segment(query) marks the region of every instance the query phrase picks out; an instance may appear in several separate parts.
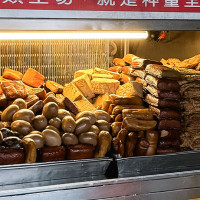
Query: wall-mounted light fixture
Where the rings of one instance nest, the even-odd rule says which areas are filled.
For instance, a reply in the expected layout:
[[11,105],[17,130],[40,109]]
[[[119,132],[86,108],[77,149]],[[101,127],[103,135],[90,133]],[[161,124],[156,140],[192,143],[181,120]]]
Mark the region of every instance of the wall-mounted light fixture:
[[146,39],[148,36],[148,32],[146,31],[96,31],[51,31],[53,32],[47,31],[23,31],[17,32],[7,31],[3,31],[1,32],[0,33],[0,40],[23,40],[27,39],[31,40],[32,39],[99,39]]

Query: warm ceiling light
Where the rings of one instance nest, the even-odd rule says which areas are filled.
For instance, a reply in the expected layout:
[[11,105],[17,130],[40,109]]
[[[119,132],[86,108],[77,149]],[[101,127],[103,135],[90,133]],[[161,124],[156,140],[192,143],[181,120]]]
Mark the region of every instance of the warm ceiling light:
[[35,39],[145,39],[149,36],[147,31],[136,32],[138,31],[95,31],[91,32],[79,31],[59,32],[46,32],[42,31],[44,32],[0,32],[0,40],[6,40]]

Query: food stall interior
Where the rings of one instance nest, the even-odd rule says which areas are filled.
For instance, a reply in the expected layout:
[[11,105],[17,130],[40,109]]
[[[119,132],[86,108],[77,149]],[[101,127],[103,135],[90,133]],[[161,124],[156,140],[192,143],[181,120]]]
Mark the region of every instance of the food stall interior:
[[[67,16],[62,17],[53,12],[51,17],[44,11],[44,15],[38,11],[36,16],[30,15],[25,11],[20,13],[14,12],[13,18],[9,18],[9,13],[1,12],[1,20],[0,34],[13,34],[15,39],[11,39],[11,36],[0,39],[0,64],[1,68],[0,73],[3,74],[4,69],[9,68],[20,72],[24,74],[27,68],[32,68],[44,75],[47,80],[54,81],[62,85],[69,83],[73,80],[75,72],[79,70],[99,68],[106,69],[113,66],[113,58],[122,58],[128,54],[133,54],[141,58],[159,61],[162,59],[176,58],[182,61],[199,54],[200,50],[198,43],[200,40],[200,32],[199,21],[190,16],[190,21],[186,18],[173,20],[173,16],[166,20],[164,16],[159,19],[149,20],[140,16],[138,20],[113,17],[113,19],[103,19],[103,11],[100,15],[100,19],[84,14],[82,20],[75,13],[73,18],[65,19]],[[144,200],[149,198],[176,199],[179,197],[188,198],[190,197],[197,198],[200,186],[194,178],[194,174],[191,172],[182,173],[182,171],[188,170],[195,170],[196,177],[199,177],[200,172],[198,171],[200,164],[197,158],[200,151],[192,151],[189,157],[186,152],[181,152],[182,157],[180,161],[176,153],[169,157],[169,163],[165,163],[167,157],[157,156],[158,160],[150,156],[150,161],[144,157],[135,161],[123,159],[119,160],[118,166],[116,166],[116,160],[108,173],[112,174],[113,170],[118,170],[118,180],[115,176],[109,175],[105,176],[105,172],[113,158],[108,158],[74,161],[63,161],[44,163],[39,163],[16,165],[1,166],[0,198],[7,199],[11,196],[15,199],[26,199],[26,194],[32,199],[42,198],[47,199],[54,199],[58,194],[61,200],[67,197],[77,199],[81,199],[83,194],[86,199],[103,198],[117,199],[123,196],[126,199],[134,199],[134,195]],[[57,39],[53,37],[49,39],[39,38],[35,39],[31,38],[25,39],[26,33],[35,32],[39,33],[52,32],[69,32],[72,30],[76,32],[87,31],[95,32],[101,30],[102,32],[111,31],[114,33],[118,31],[148,32],[148,37],[145,39],[114,38],[104,39],[100,37],[93,39],[87,38],[71,39],[67,38]],[[155,166],[154,171],[149,173],[145,171],[150,165]],[[15,33],[23,33],[23,38],[17,38]],[[13,177],[8,180],[6,172]],[[137,166],[135,171],[129,168],[135,168],[135,162]],[[114,187],[117,192],[111,192]],[[46,15],[50,19],[44,19]],[[177,170],[173,166],[178,165]],[[148,162],[147,167],[143,164]],[[166,175],[162,173],[173,173]],[[166,171],[161,170],[166,167]],[[194,166],[190,163],[195,162]],[[146,174],[151,176],[144,177]],[[129,165],[131,161],[133,166]],[[164,175],[155,175],[160,173]],[[176,184],[180,181],[182,184]]]

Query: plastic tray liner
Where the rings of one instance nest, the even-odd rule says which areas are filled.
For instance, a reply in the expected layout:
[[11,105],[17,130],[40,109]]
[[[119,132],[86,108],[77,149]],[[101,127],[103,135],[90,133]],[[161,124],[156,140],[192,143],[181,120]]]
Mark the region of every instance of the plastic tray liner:
[[124,158],[116,159],[117,164],[118,176],[119,177],[128,177],[139,176],[150,175],[167,173],[171,173],[185,171],[196,170],[200,169],[200,151],[190,151],[186,152],[182,152],[170,154],[162,155],[146,156],[136,157]]
[[40,163],[25,164],[9,165],[4,165],[0,166],[0,191],[5,190],[25,188],[57,184],[70,183],[97,180],[105,179],[105,174],[108,167],[112,159],[108,158],[102,158],[97,159],[87,159],[67,161],[48,162]]

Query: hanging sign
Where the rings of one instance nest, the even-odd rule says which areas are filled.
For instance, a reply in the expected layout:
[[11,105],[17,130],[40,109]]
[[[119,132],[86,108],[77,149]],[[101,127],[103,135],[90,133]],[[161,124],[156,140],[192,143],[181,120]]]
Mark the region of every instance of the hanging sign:
[[64,10],[79,11],[77,10],[86,11],[121,11],[144,12],[196,12],[200,12],[200,0],[0,0],[0,9],[16,9],[47,10]]

